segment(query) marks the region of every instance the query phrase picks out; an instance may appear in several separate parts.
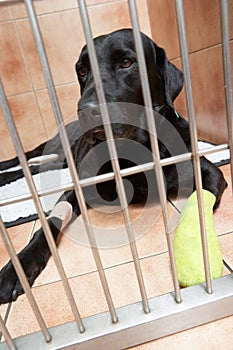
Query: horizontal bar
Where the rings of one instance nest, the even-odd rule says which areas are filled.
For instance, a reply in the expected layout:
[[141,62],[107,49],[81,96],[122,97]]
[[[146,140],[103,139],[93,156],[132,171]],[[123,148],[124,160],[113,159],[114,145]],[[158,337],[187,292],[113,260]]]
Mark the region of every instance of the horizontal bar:
[[[149,171],[154,169],[154,162],[149,162],[144,164],[135,166],[120,170],[121,176],[124,177],[134,174],[142,172]],[[115,173],[111,172],[106,174],[96,176],[85,179],[79,181],[81,186],[81,187],[85,187],[100,183],[114,179],[114,174]],[[191,152],[184,154],[175,156],[160,160],[161,165],[164,166],[175,164],[188,160],[192,158]],[[38,196],[41,197],[60,192],[65,191],[72,190],[74,187],[72,183],[60,186],[50,189],[42,191],[38,191]],[[0,207],[3,206],[16,203],[27,200],[31,200],[32,196],[29,194],[24,194],[26,195],[16,196],[12,198],[3,200],[0,201]],[[205,155],[212,154],[222,151],[230,149],[227,144],[224,144],[216,146],[216,147],[198,151],[200,157]]]
[[[51,343],[45,345],[42,337],[39,332],[14,339],[18,350],[31,350],[32,344],[36,344],[36,350],[54,350],[65,349],[74,350],[81,349],[90,350],[94,349],[109,350],[114,350],[123,349],[134,346],[192,328],[233,314],[233,275],[228,275],[212,281],[214,293],[210,295],[206,293],[202,285],[193,286],[182,290],[182,304],[177,304],[174,300],[173,293],[170,293],[149,299],[151,312],[148,314],[143,313],[141,309],[141,303],[136,303],[116,309],[121,322],[111,325],[108,321],[108,314],[107,312],[91,316],[83,319],[87,329],[84,334],[78,334],[74,322],[64,324],[50,329],[53,339]],[[3,342],[0,346],[0,350],[7,350],[7,345]]]
[[[51,189],[46,190],[37,192],[39,197],[41,197],[49,195],[56,193],[60,193],[59,192],[73,189],[74,187],[72,183],[66,185],[55,187]],[[32,197],[30,193],[27,194],[18,196],[3,200],[0,201],[0,207],[3,206],[17,203],[28,200],[32,200]]]

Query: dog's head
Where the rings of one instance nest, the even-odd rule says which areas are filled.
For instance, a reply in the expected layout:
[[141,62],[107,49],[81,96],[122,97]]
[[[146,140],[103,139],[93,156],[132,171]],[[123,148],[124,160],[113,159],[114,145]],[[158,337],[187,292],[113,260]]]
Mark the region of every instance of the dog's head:
[[[94,41],[104,90],[112,125],[114,137],[135,139],[142,143],[146,141],[147,137],[143,129],[146,124],[145,117],[145,113],[140,112],[136,112],[135,106],[143,106],[144,104],[134,41],[132,29],[123,29],[95,38]],[[149,82],[153,107],[156,110],[160,110],[164,105],[173,108],[173,102],[181,90],[183,85],[183,73],[173,65],[167,58],[164,50],[158,46],[148,37],[142,33],[142,38],[147,68]],[[76,66],[76,70],[81,90],[81,97],[78,104],[78,112],[81,124],[84,128],[85,134],[88,141],[93,143],[97,140],[101,140],[105,139],[105,134],[101,122],[100,110],[98,106],[98,100],[92,72],[88,56],[87,47],[85,46],[82,51]]]

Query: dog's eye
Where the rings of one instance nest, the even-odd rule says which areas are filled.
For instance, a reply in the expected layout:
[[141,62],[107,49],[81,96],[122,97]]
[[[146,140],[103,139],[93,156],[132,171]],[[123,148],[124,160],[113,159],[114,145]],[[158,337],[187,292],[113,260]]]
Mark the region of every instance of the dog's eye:
[[83,66],[84,67],[79,67],[77,70],[78,75],[81,77],[86,77],[86,76],[88,72],[88,71],[87,67]]
[[121,62],[120,67],[126,69],[130,67],[132,65],[133,61],[132,60],[128,58],[124,58]]

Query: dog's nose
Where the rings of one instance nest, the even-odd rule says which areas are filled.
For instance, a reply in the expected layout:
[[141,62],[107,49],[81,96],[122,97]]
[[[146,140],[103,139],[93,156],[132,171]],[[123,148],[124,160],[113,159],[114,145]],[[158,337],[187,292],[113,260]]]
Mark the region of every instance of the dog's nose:
[[101,115],[100,109],[98,104],[94,102],[90,102],[88,103],[79,103],[78,106],[78,113],[84,113],[90,117],[97,117]]
[[100,133],[100,126],[102,126],[102,121],[100,109],[98,104],[94,102],[85,103],[81,102],[78,106],[78,112],[80,124],[82,130],[84,134],[87,141],[92,144],[95,143],[96,137],[101,135],[101,131],[103,133],[102,128]]

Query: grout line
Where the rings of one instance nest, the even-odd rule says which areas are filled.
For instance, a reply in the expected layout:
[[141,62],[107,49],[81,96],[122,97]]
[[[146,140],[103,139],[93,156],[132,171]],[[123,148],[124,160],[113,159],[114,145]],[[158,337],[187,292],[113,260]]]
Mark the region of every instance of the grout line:
[[[23,92],[21,93],[12,94],[7,96],[9,98],[11,98],[21,96],[27,94],[32,94],[34,92],[36,93],[41,92],[45,92],[49,90],[45,87],[34,89],[32,86],[32,90]],[[78,84],[77,81],[70,81],[72,82],[68,82],[55,85],[55,88],[58,89],[64,87],[76,85]]]
[[[168,250],[164,250],[164,251],[157,252],[149,254],[144,255],[139,257],[140,262],[141,261],[155,257],[169,253],[168,252]],[[119,262],[121,263],[114,264],[110,266],[105,267],[104,270],[106,271],[116,267],[121,266],[127,265],[133,263],[133,261],[132,259],[128,259],[130,260]],[[68,277],[68,279],[72,279],[83,276],[92,274],[97,272],[97,269],[93,269],[93,270]],[[60,282],[60,280],[55,280],[53,281],[49,281],[44,283],[40,285],[36,285],[32,288],[36,288],[48,285],[55,283]],[[231,272],[233,272],[233,271],[229,265],[223,260],[225,267]],[[223,233],[218,237],[223,236],[233,233],[233,232],[229,232],[225,233]],[[178,210],[174,205],[174,208]]]
[[[31,86],[31,90],[29,91],[11,95],[8,95],[8,98],[25,95],[26,94],[33,94],[35,101],[40,117],[43,127],[46,138],[49,139],[50,135],[49,135],[40,105],[38,97],[38,92],[43,91],[48,91],[48,90],[45,85],[45,87],[37,89],[35,88],[33,79],[31,75],[30,66],[26,56],[26,53],[23,47],[22,41],[19,33],[17,27],[17,21],[15,20],[11,9],[9,7],[9,11],[12,18],[11,22],[13,23],[14,28],[21,55],[22,55],[23,60],[25,68],[27,73],[27,77]],[[61,87],[68,86],[77,85],[77,81],[71,81],[73,82],[69,82],[56,85],[56,89]]]
[[[52,10],[49,12],[45,12],[38,14],[35,15],[39,18],[40,17],[47,16],[55,14],[64,13],[62,12],[67,12],[71,11],[78,10],[78,6],[74,7],[72,7],[64,9],[58,10]],[[19,21],[28,20],[28,18],[27,13],[24,15],[19,16],[21,17],[17,17],[17,15],[16,14],[16,18],[13,14],[13,18],[15,21]]]
[[19,46],[20,51],[23,59],[27,74],[27,76],[31,86],[32,92],[34,96],[36,105],[39,112],[40,117],[43,127],[46,136],[48,139],[48,135],[45,123],[40,106],[38,98],[35,87],[34,86],[33,77],[32,79],[29,63],[26,56],[26,52],[25,52],[21,39],[19,31],[18,33],[17,25],[16,21],[13,16],[12,10],[10,8],[11,17],[12,15],[13,20],[12,20],[16,36]]
[[[202,53],[200,52],[205,51],[209,49],[217,47],[221,47],[222,46],[222,42],[221,41],[216,43],[215,43],[211,45],[204,47],[191,51],[188,52],[189,57],[190,56],[197,53]],[[169,57],[168,56],[169,60],[173,61],[179,59],[181,60],[181,55],[177,55],[179,56]],[[229,42],[232,43],[233,43],[233,38],[230,38]]]
[[92,8],[94,8],[108,5],[110,6],[115,4],[124,3],[125,3],[125,0],[109,0],[103,3],[98,3],[90,5],[87,5],[87,9]]
[[225,232],[218,234],[218,237],[227,236],[225,235],[232,234],[233,232],[233,231],[228,231],[226,232]]
[[[78,4],[73,7],[71,7],[58,10],[52,10],[47,12],[43,12],[39,14],[38,13],[36,14],[38,18],[56,14],[58,14],[66,12],[70,12],[79,11],[79,7]],[[114,0],[103,3],[88,5],[87,6],[88,9],[93,8],[109,5],[117,4],[126,2],[124,1],[126,0]],[[13,13],[12,12],[13,20],[18,21],[20,21],[28,19],[28,18],[27,14],[23,15],[20,17],[14,17]],[[9,22],[12,20],[5,20],[0,22],[5,22]],[[12,6],[13,5],[7,7],[9,7],[9,10]]]
[[33,89],[33,85],[30,73],[30,71],[26,57],[24,51],[23,46],[21,42],[19,33],[18,32],[16,22],[13,16],[13,14],[11,8],[9,8],[10,14],[12,19],[11,20],[11,21],[13,25],[16,36],[16,37],[19,47],[20,52],[22,56],[25,67],[27,73],[27,77],[31,86],[32,90]]
[[[169,251],[165,250],[164,251],[153,253],[143,256],[139,258],[140,261],[147,260],[145,259],[156,257],[165,254],[169,253],[167,252]],[[97,269],[93,269],[93,270],[81,273],[68,277],[67,276],[68,280],[71,280],[80,277],[93,274],[98,272]],[[134,263],[132,259],[128,259],[130,260],[125,261],[109,266],[105,267],[104,270],[106,271],[116,267],[130,264]],[[33,286],[32,288],[38,288],[44,286],[45,286],[59,282],[61,282],[60,278],[59,280],[49,281],[42,284]]]

